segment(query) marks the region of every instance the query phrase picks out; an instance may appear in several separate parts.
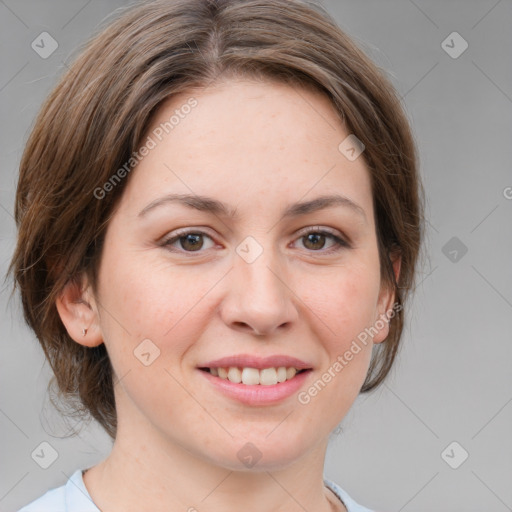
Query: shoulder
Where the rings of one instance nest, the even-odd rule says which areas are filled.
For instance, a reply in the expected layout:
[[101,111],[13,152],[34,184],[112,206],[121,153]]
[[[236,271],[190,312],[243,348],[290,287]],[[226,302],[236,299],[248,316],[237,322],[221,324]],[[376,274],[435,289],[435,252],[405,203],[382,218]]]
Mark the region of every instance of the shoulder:
[[46,493],[23,507],[17,512],[65,512],[65,485],[48,490]]
[[17,512],[100,512],[94,504],[84,484],[82,476],[82,470],[78,469],[72,474],[64,485],[49,490],[44,494],[21,508]]
[[338,496],[345,506],[348,512],[375,512],[357,503],[350,497],[348,493],[335,483],[328,479],[324,478],[324,484],[332,491]]

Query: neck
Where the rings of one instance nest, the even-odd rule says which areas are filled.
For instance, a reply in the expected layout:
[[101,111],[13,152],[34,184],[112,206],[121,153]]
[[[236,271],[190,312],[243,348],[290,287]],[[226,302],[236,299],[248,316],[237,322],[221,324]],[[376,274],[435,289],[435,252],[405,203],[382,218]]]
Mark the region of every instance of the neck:
[[259,469],[241,470],[221,467],[200,454],[191,453],[154,429],[146,428],[142,431],[140,423],[120,421],[114,446],[108,457],[85,473],[84,482],[95,504],[101,511],[120,510],[127,512],[146,510],[174,512],[197,512],[206,509],[211,512],[242,510],[246,512],[259,512],[263,510],[290,512],[300,510],[314,510],[318,512],[347,511],[343,505],[323,483],[323,470],[327,439],[299,459],[278,467],[258,464]]

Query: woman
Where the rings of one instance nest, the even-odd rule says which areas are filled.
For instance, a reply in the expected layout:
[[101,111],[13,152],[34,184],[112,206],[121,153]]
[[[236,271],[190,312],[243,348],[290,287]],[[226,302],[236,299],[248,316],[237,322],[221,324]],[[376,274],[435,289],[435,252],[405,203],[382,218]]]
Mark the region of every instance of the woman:
[[422,192],[413,137],[393,87],[319,6],[298,0],[161,0],[136,4],[92,39],[44,104],[22,157],[15,212],[19,235],[11,267],[22,295],[25,318],[37,335],[63,395],[76,398],[114,440],[111,454],[93,468],[77,469],[68,482],[23,507],[21,511],[260,510],[369,511],[322,474],[329,435],[342,420],[359,393],[378,387],[391,369],[400,342],[406,297],[412,288],[422,236]]

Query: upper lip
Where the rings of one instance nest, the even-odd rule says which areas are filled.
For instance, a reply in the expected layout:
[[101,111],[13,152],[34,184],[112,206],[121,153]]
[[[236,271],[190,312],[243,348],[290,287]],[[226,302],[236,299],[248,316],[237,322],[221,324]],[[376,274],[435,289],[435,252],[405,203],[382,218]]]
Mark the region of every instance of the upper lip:
[[312,369],[311,365],[299,359],[285,355],[277,355],[262,357],[244,354],[224,357],[207,362],[198,366],[201,368],[215,368],[224,367],[222,368],[235,367],[243,368],[247,367],[259,369],[274,367],[293,367],[297,369]]

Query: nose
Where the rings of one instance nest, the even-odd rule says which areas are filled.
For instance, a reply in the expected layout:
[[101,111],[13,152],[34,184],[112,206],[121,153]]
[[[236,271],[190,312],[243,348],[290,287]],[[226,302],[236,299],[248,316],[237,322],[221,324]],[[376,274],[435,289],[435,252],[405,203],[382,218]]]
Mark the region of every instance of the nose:
[[266,250],[254,261],[249,263],[236,254],[233,267],[229,274],[228,289],[221,306],[220,314],[224,322],[233,329],[244,332],[262,336],[276,333],[281,330],[290,329],[299,317],[297,306],[297,300],[286,272],[279,264],[278,259],[270,249]]

